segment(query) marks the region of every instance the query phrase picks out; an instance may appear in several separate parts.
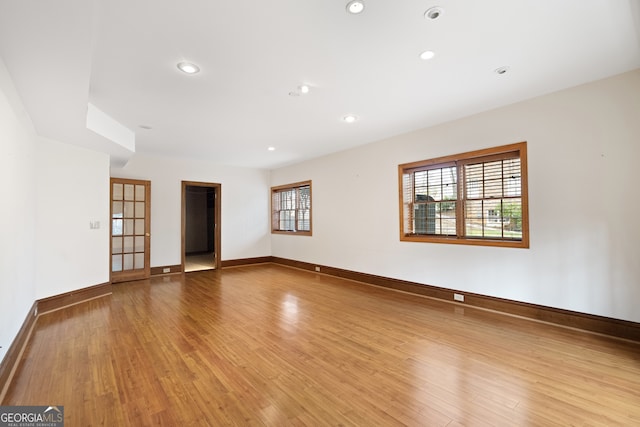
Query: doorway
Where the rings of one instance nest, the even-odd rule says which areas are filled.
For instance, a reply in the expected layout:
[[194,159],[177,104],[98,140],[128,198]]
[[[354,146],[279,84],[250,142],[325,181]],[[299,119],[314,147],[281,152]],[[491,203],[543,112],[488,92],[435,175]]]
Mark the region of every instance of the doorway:
[[182,181],[182,271],[186,272],[208,270],[220,268],[221,262],[221,238],[220,234],[221,226],[221,185],[216,183],[209,183],[189,181]]
[[150,277],[150,181],[111,178],[110,201],[110,279],[111,283],[145,279]]

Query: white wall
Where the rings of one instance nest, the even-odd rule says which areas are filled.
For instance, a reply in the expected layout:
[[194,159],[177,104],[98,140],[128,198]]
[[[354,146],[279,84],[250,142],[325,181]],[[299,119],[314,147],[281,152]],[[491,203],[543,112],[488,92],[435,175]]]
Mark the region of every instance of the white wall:
[[[109,159],[106,155],[38,137],[23,107],[3,64],[0,60],[0,199],[2,203],[0,213],[0,319],[0,360],[5,355],[35,300],[109,281],[109,242],[108,237]],[[100,221],[101,229],[89,230],[89,221]]]
[[[640,210],[640,168],[637,163],[640,158],[640,70],[389,139],[348,151],[272,171],[272,186],[311,179],[313,183],[313,237],[272,235],[272,255],[481,294],[640,322],[640,226],[637,215]],[[530,249],[523,249],[399,242],[398,164],[511,143],[527,140],[529,160]]]
[[23,108],[4,65],[0,58],[0,347],[0,359],[1,361],[23,323],[35,299],[35,211],[36,207],[35,154],[36,137],[29,119]]
[[269,186],[269,171],[217,165],[213,162],[135,154],[124,168],[112,168],[111,177],[151,180],[151,267],[181,264],[181,181],[192,181],[220,183],[222,195],[221,232],[221,250],[222,260],[226,260],[266,256],[270,255]]
[[[36,234],[37,238],[36,267],[37,299],[108,282],[109,274],[109,155],[92,151],[40,137],[37,146],[37,217]],[[100,222],[100,229],[90,229],[90,222]]]

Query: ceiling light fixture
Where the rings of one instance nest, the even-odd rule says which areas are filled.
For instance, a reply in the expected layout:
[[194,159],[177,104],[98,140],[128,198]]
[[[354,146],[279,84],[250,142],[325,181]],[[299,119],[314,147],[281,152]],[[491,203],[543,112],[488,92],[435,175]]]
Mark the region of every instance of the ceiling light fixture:
[[494,70],[495,73],[499,75],[503,75],[509,71],[509,67],[507,66],[503,66]]
[[271,146],[269,148],[268,146],[268,151],[275,151],[275,147]]
[[425,51],[420,54],[420,58],[423,60],[427,60],[432,59],[435,55],[436,54],[432,51],[429,50]]
[[443,9],[442,8],[438,6],[433,6],[435,7],[430,8],[425,12],[424,17],[428,19],[434,20],[439,18],[442,14],[443,13]]
[[309,93],[311,89],[310,85],[304,84],[297,87],[296,90],[289,92],[289,96],[296,97],[300,96],[301,95],[305,95]]
[[346,8],[349,13],[354,14],[359,14],[363,12],[365,6],[363,1],[361,0],[352,0],[347,3]]
[[347,123],[353,123],[358,120],[358,117],[354,115],[347,115],[343,117],[343,121]]
[[196,65],[192,63],[183,61],[177,64],[178,69],[179,69],[185,73],[190,74],[195,74],[199,72],[200,68]]

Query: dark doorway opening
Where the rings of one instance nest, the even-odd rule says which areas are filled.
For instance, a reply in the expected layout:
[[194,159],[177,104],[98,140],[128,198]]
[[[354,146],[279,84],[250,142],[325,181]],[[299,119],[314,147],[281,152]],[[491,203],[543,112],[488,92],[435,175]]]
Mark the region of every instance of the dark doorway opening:
[[187,272],[214,269],[219,267],[220,257],[220,239],[219,232],[220,210],[219,204],[220,196],[220,184],[187,182],[183,181],[182,205],[183,203],[182,252],[183,271]]

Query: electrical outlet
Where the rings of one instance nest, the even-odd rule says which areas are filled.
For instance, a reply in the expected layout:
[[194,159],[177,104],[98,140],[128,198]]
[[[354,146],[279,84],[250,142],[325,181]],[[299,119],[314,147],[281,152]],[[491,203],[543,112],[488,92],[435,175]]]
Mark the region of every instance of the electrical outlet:
[[453,297],[455,301],[464,302],[464,295],[462,294],[454,293],[454,295]]
[[170,268],[166,267],[168,268],[163,268],[163,273],[170,273]]
[[320,272],[320,266],[316,266],[315,269],[316,272]]

